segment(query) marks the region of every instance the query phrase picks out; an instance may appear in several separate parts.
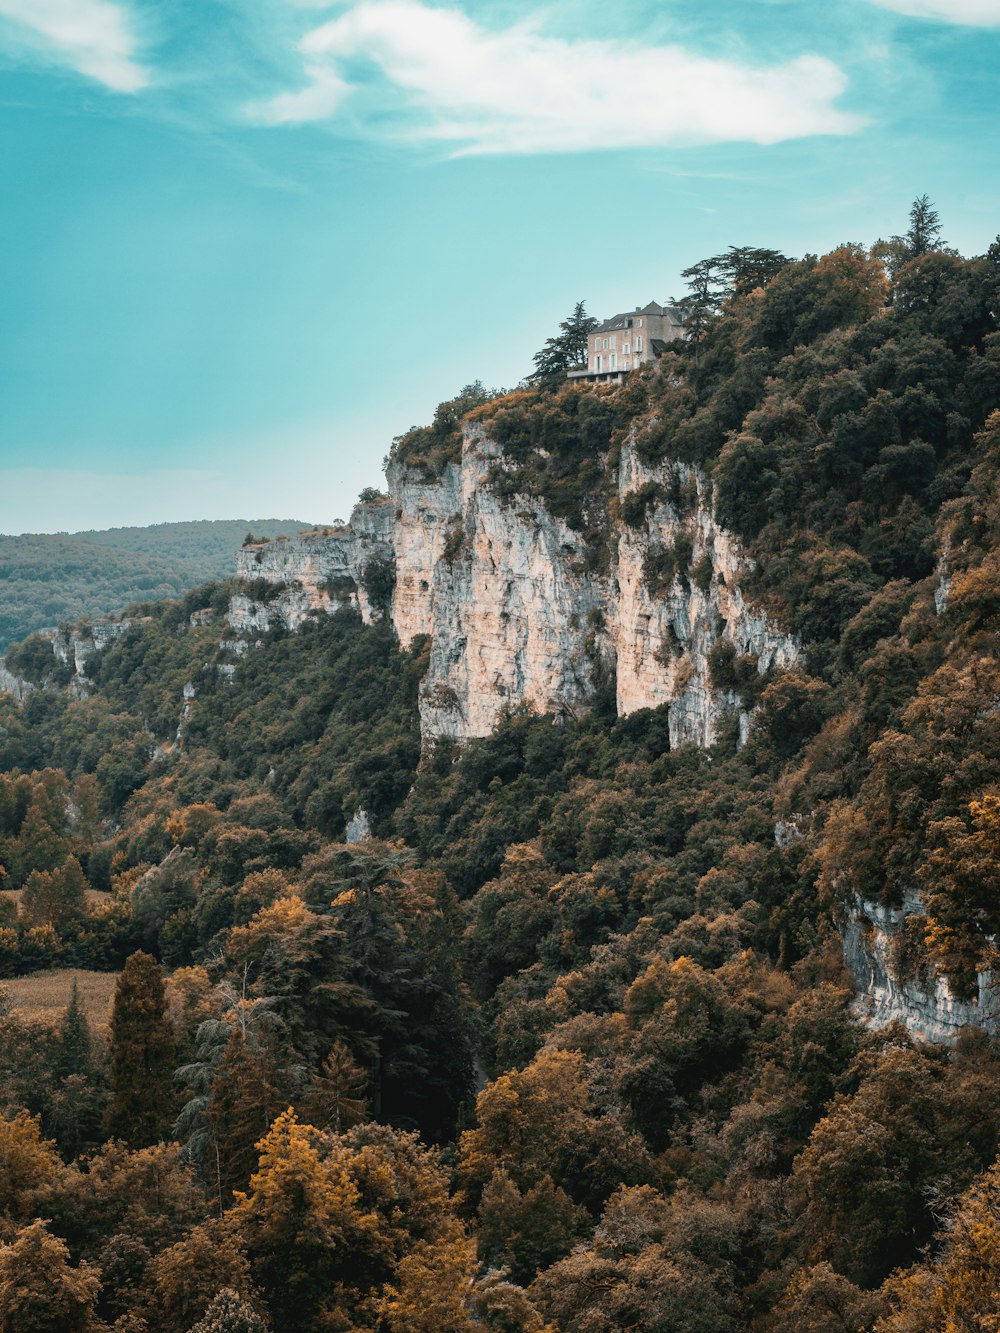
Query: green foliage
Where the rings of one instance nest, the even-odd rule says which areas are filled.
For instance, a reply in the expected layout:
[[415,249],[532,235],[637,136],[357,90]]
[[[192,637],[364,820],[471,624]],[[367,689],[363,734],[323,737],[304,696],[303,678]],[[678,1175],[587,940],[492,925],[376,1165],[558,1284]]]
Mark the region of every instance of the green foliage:
[[[32,632],[82,618],[117,614],[134,602],[177,597],[209,580],[226,578],[234,571],[235,555],[247,530],[245,519],[157,524],[152,526],[53,534],[0,535],[0,653]],[[254,530],[265,537],[294,533],[307,525],[296,520],[254,520]]]
[[565,385],[554,392],[514,394],[492,405],[478,416],[488,425],[489,434],[517,466],[512,470],[497,466],[490,475],[491,488],[513,506],[521,496],[539,496],[549,512],[582,534],[586,541],[586,559],[599,566],[606,561],[607,504],[612,490],[610,463],[613,449],[628,418],[628,403],[612,390],[596,390]]
[[599,324],[596,319],[587,315],[584,302],[577,303],[569,317],[560,323],[560,332],[556,337],[547,339],[545,345],[534,357],[535,370],[530,377],[531,382],[541,387],[555,387],[565,379],[567,370],[587,365],[588,335]]
[[127,961],[116,987],[110,1030],[111,1066],[111,1098],[105,1118],[109,1134],[141,1147],[154,1142],[163,1135],[172,1118],[174,1053],[175,1045],[174,1035],[166,1013],[166,1004],[161,970],[153,957],[137,951]]
[[396,579],[395,560],[392,555],[378,555],[371,558],[361,570],[360,583],[365,592],[372,607],[380,615],[385,616],[390,608]]
[[461,426],[466,414],[504,395],[504,390],[487,388],[478,380],[471,384],[464,386],[454,398],[440,404],[435,412],[432,424],[427,427],[411,427],[409,431],[395,438],[387,461],[417,470],[428,482],[440,478],[448,464],[457,462],[461,459],[462,437]]

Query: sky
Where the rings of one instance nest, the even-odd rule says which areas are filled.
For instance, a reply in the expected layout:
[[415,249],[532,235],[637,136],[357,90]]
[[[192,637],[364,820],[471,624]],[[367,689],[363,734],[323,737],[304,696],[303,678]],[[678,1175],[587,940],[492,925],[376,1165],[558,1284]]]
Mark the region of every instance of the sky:
[[627,5],[568,0],[545,6],[513,0],[0,0],[0,532],[54,531],[188,519],[276,517],[326,523],[347,515],[360,488],[378,484],[391,441],[473,380],[510,388],[532,369],[532,357],[581,298],[596,317],[684,294],[682,269],[731,245],[766,245],[796,256],[905,231],[910,202],[926,192],[940,212],[945,240],[967,255],[983,253],[1000,230],[1000,0],[634,0]]

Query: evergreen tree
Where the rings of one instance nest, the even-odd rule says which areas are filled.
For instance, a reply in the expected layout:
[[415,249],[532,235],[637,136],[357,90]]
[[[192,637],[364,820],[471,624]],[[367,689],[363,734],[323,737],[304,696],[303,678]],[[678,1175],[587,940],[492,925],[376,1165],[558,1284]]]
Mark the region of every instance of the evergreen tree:
[[531,382],[540,387],[553,387],[564,379],[567,370],[586,363],[588,335],[599,321],[587,315],[584,301],[579,301],[568,318],[560,323],[560,332],[557,336],[547,339],[542,349],[534,355],[535,370],[529,377]]
[[149,1145],[165,1136],[171,1123],[172,1088],[175,1048],[174,1034],[166,1012],[166,1000],[161,968],[150,955],[138,951],[128,958],[116,987],[110,1029],[111,1075],[111,1099],[106,1116],[107,1132],[137,1147]]
[[907,249],[907,258],[915,258],[932,251],[942,249],[940,217],[925,193],[913,202],[910,212],[910,225],[904,237]]
[[791,260],[781,252],[770,248],[746,246],[730,246],[727,252],[704,259],[681,272],[688,283],[689,294],[676,304],[690,336],[697,340],[720,310],[724,302],[732,296],[741,295],[766,286]]
[[90,1072],[92,1055],[91,1035],[88,1020],[80,1003],[77,979],[74,975],[69,1005],[64,1014],[59,1030],[55,1072],[61,1077],[77,1074],[85,1075]]
[[567,359],[568,366],[585,365],[587,358],[589,333],[597,326],[598,321],[587,314],[584,301],[578,301],[568,319],[560,323],[562,349]]
[[330,1129],[337,1133],[365,1120],[368,1113],[367,1097],[368,1077],[354,1059],[348,1046],[342,1039],[336,1039],[323,1063],[320,1073],[312,1076],[310,1093],[304,1104],[304,1112],[311,1123],[321,1129]]

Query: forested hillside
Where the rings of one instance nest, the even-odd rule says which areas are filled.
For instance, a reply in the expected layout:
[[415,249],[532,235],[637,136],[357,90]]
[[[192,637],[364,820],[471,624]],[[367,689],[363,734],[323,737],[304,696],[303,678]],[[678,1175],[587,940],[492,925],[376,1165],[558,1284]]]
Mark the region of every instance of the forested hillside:
[[290,535],[309,525],[292,520],[224,520],[173,523],[73,533],[0,535],[0,651],[34,631],[87,617],[120,613],[132,602],[179,596],[206,581],[228,577],[233,570],[235,554],[248,532],[262,536]]
[[[318,613],[295,635],[273,627],[241,658],[224,646],[227,588],[210,585],[144,608],[142,621],[85,663],[88,688],[62,689],[37,642],[12,649],[9,666],[35,683],[23,703],[0,697],[0,971],[10,979],[68,967],[120,973],[108,1025],[75,1000],[51,1028],[7,1001],[0,1040],[0,1323],[12,1329],[218,1330],[559,1333],[814,1333],[990,1330],[1000,1318],[1000,1053],[995,1032],[970,1028],[948,1047],[861,1022],[841,929],[860,898],[893,907],[921,895],[893,944],[896,971],[968,996],[980,971],[995,968],[1000,915],[1000,245],[966,260],[913,233],[893,249],[844,246],[821,258],[734,251],[691,296],[692,338],[618,387],[542,386],[463,405],[507,455],[489,481],[510,505],[538,494],[606,561],[614,505],[638,524],[653,493],[619,499],[609,480],[626,438],[646,460],[679,459],[712,486],[718,515],[755,559],[751,596],[803,647],[797,667],[760,674],[748,656],[717,650],[711,672],[754,713],[744,745],[735,718],[711,749],[670,745],[667,705],[619,717],[599,671],[591,711],[559,718],[512,708],[486,740],[421,744],[417,701],[431,645],[420,636],[402,652],[387,621]],[[461,446],[458,409],[445,404],[432,427],[400,437],[393,454],[436,476]],[[650,560],[650,587],[705,577],[683,549]]]

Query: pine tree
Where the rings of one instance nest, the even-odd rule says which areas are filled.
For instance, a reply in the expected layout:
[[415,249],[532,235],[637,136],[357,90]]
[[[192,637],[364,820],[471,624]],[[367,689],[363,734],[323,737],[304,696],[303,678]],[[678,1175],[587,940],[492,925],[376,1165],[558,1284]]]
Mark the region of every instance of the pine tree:
[[110,1032],[112,1094],[106,1117],[107,1132],[137,1147],[148,1146],[165,1136],[172,1120],[173,1078],[175,1039],[166,1011],[166,1000],[161,968],[151,956],[139,951],[128,958],[115,990]]
[[90,1072],[92,1055],[91,1033],[86,1015],[80,1003],[77,979],[74,975],[70,1000],[59,1028],[56,1062],[56,1073],[61,1077],[77,1074],[86,1075]]
[[257,1163],[256,1143],[267,1132],[275,1117],[293,1101],[306,1081],[305,1070],[297,1063],[285,1024],[275,1011],[276,997],[249,998],[227,982],[217,989],[222,1006],[219,1016],[199,1024],[197,1059],[178,1070],[177,1079],[186,1086],[188,1097],[174,1128],[208,1180],[212,1180],[221,1210],[233,1191],[244,1187]]
[[560,323],[561,335],[560,341],[568,366],[585,365],[587,361],[589,333],[597,326],[598,321],[587,314],[584,301],[578,301],[568,319]]
[[342,1039],[336,1039],[323,1063],[320,1073],[312,1077],[310,1094],[304,1103],[303,1110],[310,1123],[321,1129],[330,1129],[337,1133],[365,1120],[368,1113],[367,1093],[368,1081],[366,1073],[355,1061],[348,1046]]
[[907,249],[907,258],[915,258],[934,250],[942,249],[940,217],[925,193],[913,202],[910,212],[910,226],[904,238]]
[[560,333],[555,337],[547,339],[543,347],[534,357],[535,371],[528,377],[532,383],[540,387],[554,387],[564,380],[568,369],[586,363],[588,335],[599,321],[587,315],[584,302],[579,301],[568,318],[560,323]]

